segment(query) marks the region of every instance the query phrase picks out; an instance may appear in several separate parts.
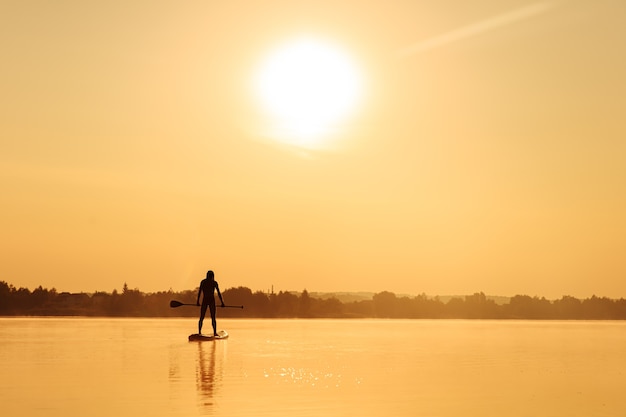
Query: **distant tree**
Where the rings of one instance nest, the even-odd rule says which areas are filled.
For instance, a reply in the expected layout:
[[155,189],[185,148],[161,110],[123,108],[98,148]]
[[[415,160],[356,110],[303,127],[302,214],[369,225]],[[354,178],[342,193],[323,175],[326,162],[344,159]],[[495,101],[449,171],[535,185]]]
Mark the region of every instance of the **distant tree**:
[[420,309],[423,308],[425,314],[420,317],[433,318],[440,318],[444,317],[445,311],[445,306],[443,302],[437,297],[430,299],[424,294],[418,297],[416,302]]
[[261,291],[256,291],[253,295],[251,303],[250,308],[246,307],[248,312],[250,312],[246,314],[251,314],[255,317],[271,317],[272,315],[270,301],[268,295]]
[[350,317],[362,317],[360,318],[369,317],[375,317],[374,305],[372,300],[361,300],[359,301],[354,301],[345,305],[345,314]]
[[393,317],[400,318],[417,318],[419,312],[414,298],[406,297],[397,297],[395,302],[394,315]]
[[619,319],[622,320],[626,319],[626,299],[622,298],[619,299],[614,302],[615,319]]
[[604,297],[600,298],[593,295],[590,299],[585,299],[582,303],[582,315],[584,319],[603,320],[614,319],[618,317],[616,313],[615,305],[614,301]]
[[31,292],[26,288],[21,287],[13,292],[13,305],[17,308],[21,310],[20,314],[25,313],[30,314],[35,304],[33,299],[31,297]]
[[[374,317],[397,318],[470,318],[475,319],[492,318],[537,319],[590,319],[605,320],[626,319],[626,300],[622,298],[618,300],[595,296],[582,300],[567,296],[552,302],[544,298],[517,295],[509,299],[508,304],[498,305],[481,292],[461,298],[457,297],[450,299],[445,305],[438,297],[430,298],[423,294],[413,297],[397,297],[393,292],[383,291],[366,300],[343,302],[334,297],[323,299],[312,297],[305,288],[300,294],[282,291],[277,294],[267,294],[261,291],[253,292],[247,287],[227,288],[223,293],[227,304],[245,305],[245,309],[226,309],[219,312],[222,317]],[[143,293],[137,288],[131,290],[125,281],[121,294],[114,289],[111,293],[99,292],[89,295],[84,293],[72,294],[65,292],[59,294],[53,287],[50,291],[40,285],[31,292],[28,288],[16,288],[4,281],[0,281],[0,315],[72,315],[95,316],[147,316],[156,317],[177,316],[192,317],[198,314],[197,309],[189,308],[171,309],[168,302],[175,299],[187,303],[196,303],[197,289],[174,292]]]
[[49,290],[43,288],[40,284],[31,294],[31,302],[35,311],[44,314],[48,314],[48,310],[56,295],[56,289]]
[[326,299],[318,301],[318,317],[333,318],[337,318],[344,317],[344,306],[339,299],[335,297],[331,297]]
[[127,316],[144,316],[145,314],[143,308],[143,294],[137,288],[130,290],[125,282],[124,284],[123,289],[122,295],[121,293],[119,308],[120,310],[120,315]]
[[275,308],[276,313],[278,317],[297,317],[298,308],[299,300],[297,296],[289,292],[284,292],[280,291],[276,296],[269,298]]
[[373,298],[374,310],[376,317],[385,318],[391,318],[396,316],[397,298],[395,294],[387,291],[383,291],[374,295]]
[[227,289],[222,292],[224,300],[228,304],[246,305],[250,306],[254,303],[254,299],[252,291],[248,288],[240,286],[241,287],[231,288]]
[[173,299],[173,293],[171,290],[166,292],[165,291],[149,294],[144,294],[144,313],[148,316],[158,317],[169,316],[173,315],[174,309],[169,308],[169,301]]
[[298,311],[298,316],[304,318],[311,317],[311,308],[312,302],[308,292],[305,288],[300,295]]
[[466,308],[465,301],[461,298],[457,297],[453,297],[445,304],[444,317],[449,318],[468,318]]
[[563,319],[579,319],[583,318],[582,302],[574,297],[568,296],[564,296],[559,300],[554,301],[555,311],[556,318]]
[[12,311],[12,297],[13,287],[4,281],[0,281],[0,314],[10,314]]
[[492,318],[495,314],[495,308],[494,310],[495,303],[492,301],[487,299],[485,294],[482,292],[478,293],[474,293],[473,295],[465,297],[465,307],[467,318],[476,319],[481,319]]

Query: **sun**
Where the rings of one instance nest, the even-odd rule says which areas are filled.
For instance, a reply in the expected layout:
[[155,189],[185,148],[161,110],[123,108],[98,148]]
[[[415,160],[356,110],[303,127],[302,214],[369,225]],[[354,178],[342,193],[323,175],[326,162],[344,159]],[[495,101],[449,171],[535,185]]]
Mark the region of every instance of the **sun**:
[[264,111],[270,116],[271,122],[269,135],[278,140],[304,148],[318,148],[323,146],[323,142],[355,108],[362,94],[362,77],[357,67],[346,52],[333,44],[312,38],[299,38],[283,45],[272,52],[263,63],[257,73],[254,82],[254,88],[258,99]]

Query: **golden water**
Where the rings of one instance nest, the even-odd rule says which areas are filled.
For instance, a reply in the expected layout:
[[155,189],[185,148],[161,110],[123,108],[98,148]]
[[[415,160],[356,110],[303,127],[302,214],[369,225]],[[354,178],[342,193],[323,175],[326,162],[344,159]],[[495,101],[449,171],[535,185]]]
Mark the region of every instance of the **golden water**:
[[438,416],[442,417],[473,416],[623,416],[626,412],[626,396],[622,393],[626,375],[626,322],[574,322],[403,320],[218,320],[218,327],[229,331],[230,339],[214,342],[187,342],[187,335],[196,331],[195,319],[5,318],[0,318],[0,405],[4,416],[232,416]]

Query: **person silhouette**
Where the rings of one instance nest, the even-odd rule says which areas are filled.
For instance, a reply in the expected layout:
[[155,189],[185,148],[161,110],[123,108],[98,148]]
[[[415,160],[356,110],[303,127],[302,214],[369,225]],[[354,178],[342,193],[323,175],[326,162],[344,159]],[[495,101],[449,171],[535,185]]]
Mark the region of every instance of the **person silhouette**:
[[[196,304],[201,307],[200,316],[198,326],[198,334],[201,334],[201,332],[207,308],[209,306],[212,322],[213,332],[214,336],[217,336],[216,320],[216,306],[214,293],[216,289],[221,302],[221,306],[224,307],[224,302],[218,284],[215,280],[213,271],[209,270],[205,278],[200,283]],[[200,295],[203,294],[202,304],[200,304]]]

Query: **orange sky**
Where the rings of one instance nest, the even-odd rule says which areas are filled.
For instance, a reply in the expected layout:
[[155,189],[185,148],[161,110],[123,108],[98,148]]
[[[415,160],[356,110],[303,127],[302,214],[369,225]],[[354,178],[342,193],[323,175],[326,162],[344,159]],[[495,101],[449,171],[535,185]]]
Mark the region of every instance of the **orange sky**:
[[[557,298],[563,295],[626,297],[626,81],[626,3],[622,1],[372,1],[250,2],[162,1],[5,1],[0,4],[0,188],[0,280],[31,289],[39,285],[64,291],[120,290],[124,282],[145,291],[194,288],[210,267],[223,288],[242,285],[258,290],[381,291],[415,294],[464,294],[479,291],[496,295],[527,294]],[[256,73],[273,48],[300,36],[329,40],[343,49],[363,75],[363,92],[357,107],[321,149],[285,145],[261,131],[269,121],[250,88]]]

